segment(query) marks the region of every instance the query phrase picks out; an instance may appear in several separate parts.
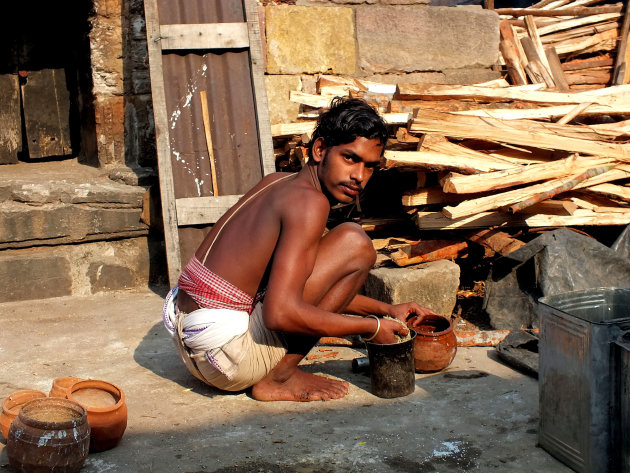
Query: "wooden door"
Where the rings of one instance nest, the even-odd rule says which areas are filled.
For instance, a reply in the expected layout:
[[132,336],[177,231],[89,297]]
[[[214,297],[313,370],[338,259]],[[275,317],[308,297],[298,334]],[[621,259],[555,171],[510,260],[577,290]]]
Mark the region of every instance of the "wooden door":
[[158,158],[159,176],[169,277],[170,285],[175,284],[182,269],[214,222],[264,175],[276,171],[264,83],[262,53],[256,0],[223,0],[219,2],[208,2],[204,0],[145,0],[145,9]]

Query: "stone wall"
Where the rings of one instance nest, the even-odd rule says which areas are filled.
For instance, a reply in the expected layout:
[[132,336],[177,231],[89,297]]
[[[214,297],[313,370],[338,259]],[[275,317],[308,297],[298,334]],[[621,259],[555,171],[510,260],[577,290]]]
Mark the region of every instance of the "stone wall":
[[499,73],[494,70],[498,60],[499,18],[496,13],[476,6],[460,7],[436,7],[412,0],[336,0],[300,2],[296,5],[280,5],[268,2],[263,11],[266,37],[266,84],[272,124],[296,121],[300,105],[289,102],[289,93],[292,89],[314,94],[318,74],[346,75],[389,84],[406,83],[447,83],[468,84],[487,81],[499,77]]

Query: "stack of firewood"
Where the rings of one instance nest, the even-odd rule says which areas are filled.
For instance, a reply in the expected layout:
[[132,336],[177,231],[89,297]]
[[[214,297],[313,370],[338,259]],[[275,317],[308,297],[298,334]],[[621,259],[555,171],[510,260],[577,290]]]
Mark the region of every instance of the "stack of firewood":
[[500,31],[501,35],[500,50],[511,81],[514,85],[520,85],[541,83],[561,91],[601,88],[611,84],[623,84],[630,72],[625,70],[626,54],[625,38],[628,34],[628,21],[623,21],[622,3],[604,3],[599,0],[543,0],[526,9],[496,9],[501,16]]
[[[516,10],[496,10],[501,16],[501,49],[506,68],[505,78],[477,85],[401,84],[397,86],[338,76],[320,76],[316,95],[293,91],[290,100],[302,104],[298,122],[272,126],[278,166],[285,170],[299,169],[307,159],[306,146],[318,115],[335,96],[361,96],[381,113],[392,129],[383,160],[383,168],[415,173],[419,186],[403,195],[403,203],[420,229],[473,229],[486,242],[496,236],[488,230],[500,228],[611,225],[630,224],[630,87],[625,68],[625,45],[628,34],[628,14],[622,15],[622,5],[589,6],[594,0],[544,0],[531,8]],[[426,254],[460,250],[447,244],[421,249],[406,241],[397,243],[405,248],[398,260],[410,262]],[[498,245],[514,247],[509,240],[499,239]]]
[[383,160],[383,168],[414,172],[418,177],[418,188],[405,194],[403,201],[420,229],[575,226],[588,225],[621,225],[630,223],[630,126],[630,84],[576,92],[561,92],[546,88],[545,84],[511,86],[504,80],[469,86],[422,84],[394,86],[338,77],[322,76],[319,81],[319,94],[293,93],[291,99],[303,104],[304,116],[301,122],[271,126],[279,160],[299,167],[307,159],[305,146],[315,125],[316,110],[327,106],[334,95],[362,96],[382,112],[392,131]]

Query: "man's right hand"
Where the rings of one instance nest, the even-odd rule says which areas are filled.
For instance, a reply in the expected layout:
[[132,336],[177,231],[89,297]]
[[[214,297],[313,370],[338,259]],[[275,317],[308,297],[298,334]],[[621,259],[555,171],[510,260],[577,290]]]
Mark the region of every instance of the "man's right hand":
[[398,341],[395,335],[396,334],[402,337],[406,336],[409,332],[409,329],[396,320],[385,318],[380,318],[380,328],[378,333],[374,339],[370,340],[371,343],[384,344],[390,344],[395,343]]

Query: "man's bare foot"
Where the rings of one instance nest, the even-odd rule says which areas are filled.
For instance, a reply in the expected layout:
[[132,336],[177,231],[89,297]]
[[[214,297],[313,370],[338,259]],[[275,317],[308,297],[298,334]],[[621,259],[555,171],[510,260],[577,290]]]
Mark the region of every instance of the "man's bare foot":
[[348,392],[348,382],[337,380],[305,372],[296,367],[288,375],[285,371],[284,376],[278,376],[278,373],[273,371],[259,382],[253,386],[252,395],[255,399],[262,401],[309,401],[320,400],[325,401],[344,397]]

